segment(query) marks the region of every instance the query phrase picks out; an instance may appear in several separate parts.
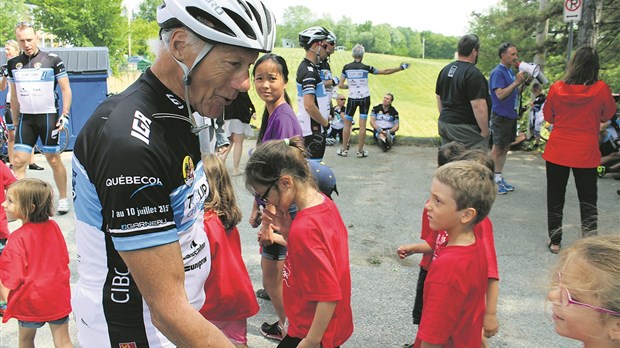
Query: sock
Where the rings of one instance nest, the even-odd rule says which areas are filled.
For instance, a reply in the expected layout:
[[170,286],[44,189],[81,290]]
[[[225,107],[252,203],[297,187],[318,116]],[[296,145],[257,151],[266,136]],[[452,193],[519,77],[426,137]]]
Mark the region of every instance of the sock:
[[494,176],[495,183],[496,182],[498,182],[502,180],[502,174],[500,171],[499,173],[495,173]]

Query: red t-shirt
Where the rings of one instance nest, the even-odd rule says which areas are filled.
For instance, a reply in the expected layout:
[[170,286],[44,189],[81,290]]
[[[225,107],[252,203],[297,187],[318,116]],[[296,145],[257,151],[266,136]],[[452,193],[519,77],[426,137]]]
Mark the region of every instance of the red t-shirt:
[[209,241],[211,256],[211,270],[204,286],[206,298],[205,302],[200,312],[206,319],[218,321],[234,321],[248,318],[256,314],[259,308],[249,275],[242,257],[240,237],[237,227],[227,232],[218,216],[212,210],[204,213],[204,227]]
[[0,281],[10,290],[7,303],[7,308],[2,321],[7,322],[11,317],[22,321],[43,322],[61,319],[71,313],[70,297],[71,299],[69,260],[66,242],[57,224],[52,220],[38,223],[28,222],[12,233],[0,258]]
[[[10,185],[17,180],[13,173],[3,161],[0,165],[0,185],[2,186],[0,189],[0,204],[3,202],[5,201],[5,192],[9,185]],[[9,235],[8,222],[6,214],[4,208],[0,205],[0,239],[8,239]]]
[[[474,226],[473,232],[477,237],[481,239],[484,246],[487,265],[488,278],[499,280],[497,259],[494,242],[493,229],[492,223],[487,215],[481,222]],[[448,241],[448,235],[446,231],[441,231],[439,232],[431,230],[427,237],[426,241],[434,251],[432,255],[432,260],[435,260],[438,256],[439,250],[447,245]]]
[[[424,207],[422,217],[422,226],[420,238],[423,240],[427,239],[429,234],[436,234],[436,231],[432,230],[430,226],[426,208]],[[433,254],[429,253],[427,254],[423,254],[420,264],[419,264],[423,269],[428,270],[432,260]]]
[[340,346],[350,337],[353,331],[353,323],[351,305],[351,281],[349,261],[348,233],[337,208],[333,201],[324,196],[324,202],[316,206],[300,210],[292,222],[288,239],[288,251],[284,267],[283,294],[285,311],[289,320],[288,335],[297,338],[306,338],[314,318],[317,302],[337,302],[334,313],[321,342],[323,348],[330,348]]
[[551,86],[543,108],[545,121],[554,124],[542,157],[547,161],[563,166],[575,168],[595,168],[600,164],[601,158],[599,147],[599,141],[600,123],[608,121],[616,112],[616,105],[609,87],[602,80],[590,85],[573,85],[567,84],[563,81],[558,81]]
[[414,347],[421,347],[421,340],[432,344],[441,345],[445,348],[479,348],[481,344],[481,337],[485,308],[485,300],[488,278],[485,251],[480,239],[476,236],[476,242],[468,246],[446,246],[439,249],[439,257],[432,262],[424,286],[424,307],[420,324]]

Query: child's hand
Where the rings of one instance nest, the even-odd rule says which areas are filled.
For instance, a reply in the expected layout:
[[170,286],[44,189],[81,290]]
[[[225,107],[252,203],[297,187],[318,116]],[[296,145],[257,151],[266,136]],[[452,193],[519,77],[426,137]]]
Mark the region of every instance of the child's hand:
[[251,225],[253,228],[257,228],[261,223],[262,214],[261,214],[260,210],[256,209],[258,210],[253,210],[249,219],[250,226]]
[[315,344],[310,342],[304,338],[301,341],[297,346],[299,348],[321,348],[321,344],[320,342]]
[[279,209],[275,209],[275,214],[269,209],[264,209],[263,223],[268,223],[273,230],[277,230],[285,239],[287,239],[292,221],[292,219],[288,211],[284,212]]
[[400,259],[404,259],[408,256],[412,255],[414,253],[413,248],[413,244],[407,244],[405,245],[401,245],[397,250],[397,254]]
[[263,223],[258,233],[258,241],[260,245],[264,247],[272,245],[274,242],[273,237],[274,239],[273,233],[274,235],[273,231],[267,224]]
[[489,338],[495,335],[498,331],[499,325],[496,314],[485,313],[484,318],[483,329],[483,333],[485,337]]

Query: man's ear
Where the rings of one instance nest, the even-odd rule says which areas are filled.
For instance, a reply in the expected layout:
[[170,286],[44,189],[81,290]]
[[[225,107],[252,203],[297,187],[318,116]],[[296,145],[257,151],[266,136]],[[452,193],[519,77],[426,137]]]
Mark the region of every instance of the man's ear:
[[611,317],[610,322],[611,320],[610,326],[608,330],[608,334],[611,340],[614,341],[620,341],[620,318],[616,317]]
[[171,53],[175,58],[181,62],[183,62],[185,57],[184,56],[186,47],[188,42],[189,36],[187,32],[184,28],[178,28],[173,31],[170,37],[170,42],[169,49]]
[[467,208],[462,210],[462,214],[460,220],[462,224],[468,224],[472,222],[476,217],[477,215],[477,211],[473,208]]

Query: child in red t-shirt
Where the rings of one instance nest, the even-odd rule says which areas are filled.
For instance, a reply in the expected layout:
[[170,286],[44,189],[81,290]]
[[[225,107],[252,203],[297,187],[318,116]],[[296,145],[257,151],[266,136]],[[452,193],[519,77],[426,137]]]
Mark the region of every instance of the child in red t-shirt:
[[209,240],[211,255],[211,270],[205,284],[206,301],[200,311],[203,316],[222,331],[236,347],[247,347],[247,319],[257,313],[259,309],[250,278],[242,257],[241,244],[239,232],[236,226],[241,221],[241,211],[237,205],[233,187],[228,173],[224,164],[220,158],[215,155],[207,155],[203,157],[203,166],[209,186],[209,193],[205,203],[204,222],[205,230]]
[[[284,267],[283,296],[288,325],[287,332],[278,347],[285,348],[301,346],[330,348],[342,346],[354,332],[351,307],[351,280],[349,264],[348,233],[335,203],[319,191],[306,159],[303,138],[294,137],[290,139],[269,141],[262,144],[254,152],[246,165],[246,186],[267,204],[275,207],[275,214],[265,209],[262,222],[278,229],[286,239],[288,251]],[[289,217],[288,210],[293,203],[299,208],[294,220]]]
[[50,217],[54,215],[53,194],[51,185],[39,179],[27,178],[17,181],[8,188],[6,200],[2,204],[8,215],[21,220],[23,225],[12,233],[0,259],[0,278],[4,286],[9,289],[7,309],[2,322],[7,322],[11,317],[19,320],[19,330],[20,346],[33,346],[37,329],[42,327],[47,321],[50,325],[55,347],[72,347],[68,329],[69,315],[71,311],[70,296],[71,298],[69,260],[67,246],[59,227]]
[[[476,236],[481,239],[484,245],[486,255],[488,280],[482,342],[482,347],[486,347],[486,338],[494,336],[497,332],[499,326],[496,314],[499,290],[498,283],[499,279],[496,252],[494,242],[493,229],[491,221],[487,216],[479,224],[475,225],[473,230]],[[448,242],[448,236],[446,231],[437,231],[430,229],[428,222],[427,211],[428,210],[424,209],[422,219],[423,229],[421,238],[425,240],[425,243],[409,244],[400,246],[397,253],[401,259],[416,253],[423,253],[422,263],[426,261],[427,267],[436,259],[440,248],[446,246]],[[440,166],[453,161],[466,160],[475,161],[486,166],[489,170],[494,171],[494,164],[492,159],[486,151],[476,149],[472,150],[467,150],[463,152],[451,150],[452,149],[443,151],[440,147],[438,162]],[[420,306],[413,308],[419,310],[419,318],[421,318],[422,308],[421,302]],[[419,292],[416,295],[416,305],[418,302]],[[420,279],[418,279],[418,287],[420,287]],[[424,285],[424,279],[422,279],[422,288]]]
[[[5,191],[11,184],[17,180],[13,173],[4,162],[0,161],[0,202],[5,202]],[[1,255],[9,236],[8,221],[4,208],[0,205],[0,255]],[[0,281],[0,316],[2,316],[6,307],[6,293],[7,291],[2,289],[2,284]]]
[[425,207],[428,213],[429,227],[436,231],[446,230],[449,238],[447,245],[439,250],[439,257],[431,263],[424,287],[424,307],[421,321],[414,347],[431,347],[435,346],[479,348],[482,344],[481,335],[485,311],[485,298],[488,281],[486,255],[482,240],[473,231],[475,225],[482,221],[488,214],[496,195],[496,191],[492,171],[480,164],[473,161],[456,161],[445,165],[437,169],[431,188],[431,196]]

